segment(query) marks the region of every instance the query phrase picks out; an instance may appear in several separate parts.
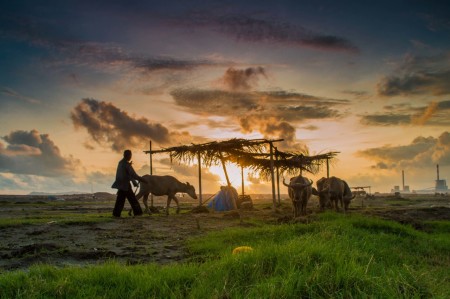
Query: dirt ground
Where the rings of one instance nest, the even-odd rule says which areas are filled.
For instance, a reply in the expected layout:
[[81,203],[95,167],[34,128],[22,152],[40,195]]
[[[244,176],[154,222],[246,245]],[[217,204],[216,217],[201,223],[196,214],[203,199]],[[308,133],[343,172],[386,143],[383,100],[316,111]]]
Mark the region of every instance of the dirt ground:
[[[46,263],[58,266],[73,265],[81,265],[99,263],[112,259],[128,264],[153,262],[163,264],[188,260],[192,258],[187,250],[186,241],[189,237],[197,236],[229,227],[245,227],[252,226],[255,220],[275,224],[293,221],[291,208],[289,200],[283,200],[281,205],[275,211],[271,209],[270,200],[253,197],[255,208],[251,210],[243,210],[239,212],[225,212],[191,213],[195,203],[184,199],[181,214],[175,214],[175,209],[170,209],[170,215],[166,217],[163,213],[134,217],[128,216],[125,210],[119,220],[109,216],[114,204],[114,196],[93,199],[85,196],[74,195],[56,198],[42,197],[17,197],[0,196],[0,220],[13,219],[45,219],[44,223],[0,226],[0,271],[19,269],[26,269],[36,263]],[[420,230],[423,221],[436,220],[450,220],[450,196],[414,196],[399,198],[391,196],[369,199],[356,198],[351,205],[349,213],[363,213],[410,224]],[[63,215],[68,218],[79,214],[103,217],[105,221],[97,222],[72,221],[71,222],[52,220],[52,215]],[[316,198],[312,198],[308,206],[309,215],[299,220],[307,223],[318,210]],[[164,200],[156,200],[155,205],[162,208]]]

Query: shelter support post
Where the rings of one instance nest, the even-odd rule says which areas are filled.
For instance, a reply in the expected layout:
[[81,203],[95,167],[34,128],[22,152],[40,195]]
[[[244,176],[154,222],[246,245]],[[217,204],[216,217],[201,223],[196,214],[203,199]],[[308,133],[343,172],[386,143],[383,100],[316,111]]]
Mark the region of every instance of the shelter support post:
[[278,158],[278,151],[276,147],[275,148],[275,156],[277,163],[276,169],[277,181],[277,190],[278,202],[279,206],[281,204],[280,191],[280,177],[279,173]]
[[326,159],[327,173],[327,178],[329,178],[329,158]]
[[[219,150],[219,155],[224,172],[227,182],[227,186],[230,187],[231,187],[231,185],[226,168],[224,159],[223,158],[222,154]],[[231,196],[233,200],[233,207],[236,211],[237,209],[237,207],[236,198],[233,197],[235,196]]]
[[[150,166],[149,166],[150,168],[150,175],[153,175],[152,158],[152,142],[150,139],[149,144],[149,156],[150,162],[149,160]],[[150,194],[151,207],[155,206],[154,205],[154,201],[153,194]]]
[[150,139],[149,144],[149,163],[150,171],[150,175],[152,175],[152,142]]
[[219,154],[221,162],[223,168],[227,183],[227,186],[231,186],[231,185],[228,175],[225,164],[223,157],[221,152],[219,152]]
[[243,197],[245,193],[244,190],[244,169],[242,165],[241,168],[241,172],[242,188],[242,195]]
[[273,144],[274,143],[270,142],[270,164],[271,172],[272,190],[273,207],[275,210],[276,206],[276,202],[275,187],[274,169],[274,165],[273,150]]
[[198,163],[198,167],[199,185],[199,206],[203,205],[202,204],[202,187],[201,170],[201,157],[200,152],[197,152]]

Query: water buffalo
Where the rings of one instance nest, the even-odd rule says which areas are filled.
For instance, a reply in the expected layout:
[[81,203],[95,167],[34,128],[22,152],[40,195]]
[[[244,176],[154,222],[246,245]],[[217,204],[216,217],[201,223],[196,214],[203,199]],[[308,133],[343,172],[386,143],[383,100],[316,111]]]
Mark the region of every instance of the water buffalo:
[[179,192],[186,193],[194,199],[197,199],[194,186],[187,183],[186,184],[182,183],[172,176],[167,176],[145,175],[142,177],[147,183],[141,183],[139,193],[135,196],[138,200],[142,197],[145,197],[143,199],[146,211],[148,211],[148,197],[150,193],[156,196],[160,196],[167,195],[167,205],[166,214],[168,215],[169,211],[169,207],[172,199],[176,202],[177,206],[177,213],[179,213],[180,208],[178,198],[174,195]]
[[329,200],[328,191],[324,191],[325,186],[328,180],[327,178],[323,177],[317,181],[316,182],[317,189],[313,188],[312,189],[312,194],[319,196],[319,205],[321,210],[324,210],[326,207],[331,208],[331,201]]
[[312,192],[312,186],[313,181],[301,176],[292,177],[289,184],[286,184],[283,178],[283,183],[288,189],[288,194],[292,201],[293,205],[293,212],[295,218],[301,215],[306,215],[306,208],[307,204]]
[[338,211],[339,209],[339,205],[344,208],[344,211],[346,211],[351,201],[355,196],[352,196],[352,193],[347,183],[343,180],[333,176],[329,178],[322,178],[316,182],[317,190],[313,188],[313,194],[319,196],[319,201],[321,210],[322,210],[331,205],[333,207]]
[[343,198],[344,204],[344,209],[347,210],[348,210],[349,205],[352,199],[353,199],[357,196],[355,195],[357,194],[353,195],[349,186],[346,181],[343,181],[344,185],[344,194]]

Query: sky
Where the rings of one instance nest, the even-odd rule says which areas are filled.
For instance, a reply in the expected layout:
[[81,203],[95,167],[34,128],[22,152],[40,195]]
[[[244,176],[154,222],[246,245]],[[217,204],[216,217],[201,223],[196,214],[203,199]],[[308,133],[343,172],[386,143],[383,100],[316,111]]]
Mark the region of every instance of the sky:
[[[144,153],[152,140],[152,149],[235,138],[253,138],[284,139],[278,146],[280,150],[307,152],[311,155],[339,151],[337,158],[331,165],[330,174],[346,180],[350,186],[372,186],[372,192],[389,192],[395,185],[402,185],[401,172],[405,170],[405,184],[416,190],[433,187],[436,179],[436,164],[440,164],[440,179],[450,179],[450,3],[446,1],[190,1],[18,1],[1,1],[0,11],[0,194],[26,194],[32,192],[115,192],[111,189],[117,165],[125,149],[132,149],[134,169],[141,175],[149,173],[149,156]],[[153,173],[159,175],[169,174],[197,186],[198,182],[196,161],[186,164],[171,160],[168,155],[153,155]],[[203,193],[214,193],[226,182],[220,166],[202,167]],[[270,193],[271,185],[248,170],[244,170],[246,193]],[[228,164],[232,184],[240,191],[240,169]],[[315,181],[327,174],[325,170],[315,174],[304,174]]]

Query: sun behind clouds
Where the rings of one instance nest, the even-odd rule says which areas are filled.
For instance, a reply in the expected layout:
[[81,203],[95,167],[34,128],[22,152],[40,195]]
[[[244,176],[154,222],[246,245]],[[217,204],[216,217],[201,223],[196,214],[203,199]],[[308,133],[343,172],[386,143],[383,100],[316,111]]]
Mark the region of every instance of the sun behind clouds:
[[[234,164],[226,163],[226,168],[231,185],[237,190],[240,195],[242,191],[242,182],[241,167]],[[220,178],[220,186],[226,186],[227,182],[223,168],[221,165],[213,166],[209,168],[211,173],[217,174]],[[247,180],[247,176],[248,170],[244,168],[244,186],[245,188],[249,187],[252,183]]]

